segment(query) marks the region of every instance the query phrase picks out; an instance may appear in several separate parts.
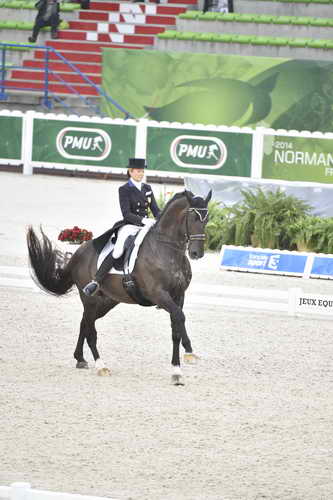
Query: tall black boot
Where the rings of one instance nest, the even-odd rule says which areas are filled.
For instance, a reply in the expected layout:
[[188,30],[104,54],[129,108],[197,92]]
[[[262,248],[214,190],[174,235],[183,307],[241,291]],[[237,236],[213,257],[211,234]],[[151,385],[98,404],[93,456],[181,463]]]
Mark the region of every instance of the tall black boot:
[[31,43],[35,43],[38,37],[39,32],[40,28],[38,24],[36,23],[33,28],[33,32],[31,37],[28,38],[29,42]]
[[114,264],[114,260],[113,256],[111,252],[104,260],[97,272],[95,276],[95,279],[90,282],[83,288],[83,292],[88,296],[93,296],[99,289],[102,281],[112,268]]

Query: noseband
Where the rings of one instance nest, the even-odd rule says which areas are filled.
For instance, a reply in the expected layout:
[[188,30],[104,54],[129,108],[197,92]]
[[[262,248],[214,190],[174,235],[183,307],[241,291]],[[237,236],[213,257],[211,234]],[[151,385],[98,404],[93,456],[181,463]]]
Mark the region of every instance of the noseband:
[[195,212],[195,213],[199,218],[201,223],[204,223],[208,217],[208,209],[206,208],[197,208],[191,207],[187,209],[186,218],[186,233],[185,235],[187,242],[196,241],[200,240],[203,241],[205,240],[205,235],[204,233],[194,234],[190,234],[188,226],[188,216],[191,212]]

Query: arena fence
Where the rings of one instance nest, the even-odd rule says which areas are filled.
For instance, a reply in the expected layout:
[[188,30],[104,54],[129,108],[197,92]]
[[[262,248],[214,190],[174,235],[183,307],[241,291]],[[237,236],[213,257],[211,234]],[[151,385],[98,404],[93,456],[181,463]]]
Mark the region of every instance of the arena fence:
[[107,498],[92,496],[88,496],[77,494],[71,494],[59,492],[55,492],[39,490],[32,489],[30,483],[24,482],[16,482],[8,486],[0,486],[0,499],[9,500],[117,500],[114,498]]
[[46,114],[29,111],[25,113],[5,111],[0,111],[0,164],[13,165],[23,165],[23,174],[31,175],[35,167],[124,174],[129,156],[146,157],[151,175],[158,177],[195,177],[204,176],[211,179],[269,179],[333,185],[333,133],[285,131],[262,128],[247,128],[200,125],[150,121],[145,119],[115,119],[83,116]]

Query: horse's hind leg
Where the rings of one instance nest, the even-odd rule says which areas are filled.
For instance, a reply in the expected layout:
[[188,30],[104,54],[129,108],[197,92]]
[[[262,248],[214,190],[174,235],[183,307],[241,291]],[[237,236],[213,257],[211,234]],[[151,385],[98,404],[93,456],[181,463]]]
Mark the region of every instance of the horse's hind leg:
[[76,368],[88,368],[88,364],[83,357],[83,350],[84,340],[86,340],[94,358],[96,367],[99,375],[107,375],[111,372],[106,368],[99,354],[97,347],[97,332],[95,326],[95,321],[103,316],[118,304],[118,302],[108,299],[96,298],[83,299],[84,310],[81,322],[79,336],[76,348],[74,352],[74,357],[77,361]]

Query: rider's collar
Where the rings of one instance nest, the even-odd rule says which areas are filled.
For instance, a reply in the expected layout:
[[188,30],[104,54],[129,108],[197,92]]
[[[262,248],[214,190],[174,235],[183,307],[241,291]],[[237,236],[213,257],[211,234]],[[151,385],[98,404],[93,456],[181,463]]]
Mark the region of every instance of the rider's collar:
[[138,182],[134,180],[131,177],[128,182],[133,185],[140,191],[141,191],[142,183],[143,182]]

